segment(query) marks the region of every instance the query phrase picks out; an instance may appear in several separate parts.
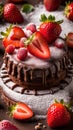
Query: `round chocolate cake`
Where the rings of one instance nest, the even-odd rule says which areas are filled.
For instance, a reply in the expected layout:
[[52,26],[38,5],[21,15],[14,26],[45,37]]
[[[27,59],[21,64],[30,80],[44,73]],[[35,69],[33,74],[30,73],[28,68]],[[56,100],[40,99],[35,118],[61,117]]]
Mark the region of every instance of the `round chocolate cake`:
[[50,48],[51,55],[50,59],[44,60],[37,58],[29,53],[27,58],[23,61],[21,61],[17,58],[17,54],[18,50],[17,48],[14,53],[11,55],[7,53],[5,53],[4,59],[5,69],[6,69],[9,76],[12,81],[21,86],[25,89],[32,90],[36,90],[51,89],[49,88],[57,85],[61,82],[59,81],[63,80],[66,77],[68,65],[68,62],[69,60],[67,52],[66,47],[62,49],[60,49],[56,48],[58,47],[52,46]]
[[[19,48],[15,48],[13,54],[9,54],[6,52],[5,51],[4,58],[4,62],[1,68],[0,75],[1,86],[3,90],[4,98],[9,103],[8,106],[12,101],[15,102],[24,102],[31,106],[31,107],[36,114],[39,115],[43,115],[43,108],[44,110],[44,115],[46,115],[45,106],[47,110],[48,106],[49,108],[49,103],[51,103],[55,97],[59,98],[59,94],[60,96],[60,98],[65,98],[64,95],[68,98],[69,96],[68,91],[67,89],[66,94],[64,90],[62,96],[62,91],[59,89],[61,88],[63,89],[64,87],[70,83],[70,80],[67,80],[73,75],[69,75],[72,73],[68,73],[72,68],[71,69],[72,65],[70,67],[70,61],[67,47],[64,40],[63,42],[63,47],[61,48],[58,47],[53,44],[48,45],[50,52],[50,57],[46,59],[42,59],[35,56],[28,52],[28,55],[23,61],[18,59],[17,55]],[[25,16],[27,21],[27,24],[31,22],[35,23],[37,27],[41,23],[39,22],[39,18],[42,13],[45,13],[46,15],[53,14],[58,19],[56,20],[63,19],[64,19],[64,21],[61,26],[62,27],[62,31],[59,38],[61,40],[63,40],[64,35],[71,31],[72,29],[73,23],[66,19],[63,14],[63,7],[60,8],[56,11],[52,12],[46,11],[42,3],[37,6],[35,6],[35,10],[27,15]],[[54,97],[54,93],[52,96],[51,93],[53,93],[53,87],[57,89],[54,92],[57,91],[58,91]],[[37,90],[40,94],[43,90],[44,95],[40,96],[36,95]],[[61,82],[65,84],[64,85],[63,88],[62,88],[61,83]],[[64,83],[64,79],[67,77],[66,81]],[[32,91],[35,91],[34,95],[33,93],[32,95]],[[39,102],[38,109],[36,108]],[[39,108],[41,108],[42,105],[42,109]],[[69,25],[71,24],[72,26]],[[24,26],[23,24],[22,27]],[[35,103],[36,100],[36,105]],[[48,91],[49,89],[49,93]]]

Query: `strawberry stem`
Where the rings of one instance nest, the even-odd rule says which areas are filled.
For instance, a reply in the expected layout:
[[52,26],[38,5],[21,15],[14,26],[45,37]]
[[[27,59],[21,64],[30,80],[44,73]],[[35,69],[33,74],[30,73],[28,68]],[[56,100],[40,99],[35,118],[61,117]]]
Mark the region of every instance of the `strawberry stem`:
[[42,14],[40,20],[42,22],[53,22],[59,24],[60,24],[64,21],[62,20],[56,21],[55,18],[55,16],[49,15],[47,18],[45,14]]
[[55,98],[55,103],[60,103],[66,107],[68,111],[73,112],[71,103],[67,103],[63,101],[65,100],[62,99],[58,102]]
[[3,37],[8,37],[9,34],[13,26],[11,23],[10,25],[7,29],[6,27],[6,32],[0,32]]

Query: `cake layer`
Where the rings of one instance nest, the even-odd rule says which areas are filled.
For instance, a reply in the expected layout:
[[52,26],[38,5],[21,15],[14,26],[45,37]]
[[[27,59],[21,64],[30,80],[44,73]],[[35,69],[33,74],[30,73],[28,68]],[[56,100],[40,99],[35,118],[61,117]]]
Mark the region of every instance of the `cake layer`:
[[4,59],[5,66],[7,70],[7,72],[12,80],[13,81],[17,84],[24,87],[24,89],[33,89],[37,90],[48,89],[51,87],[55,86],[59,84],[61,80],[63,80],[66,76],[69,60],[68,56],[67,51],[63,49],[59,49],[53,46],[51,47],[50,48],[51,55],[50,59],[44,60],[37,58],[32,55],[28,54],[28,57],[23,61],[18,60],[17,55],[18,50],[16,49],[14,54],[13,55],[5,54]]

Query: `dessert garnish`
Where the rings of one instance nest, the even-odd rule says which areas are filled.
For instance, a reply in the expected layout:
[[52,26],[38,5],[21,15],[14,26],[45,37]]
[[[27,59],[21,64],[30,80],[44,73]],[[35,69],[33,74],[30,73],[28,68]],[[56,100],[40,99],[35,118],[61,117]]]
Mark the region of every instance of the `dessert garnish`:
[[11,44],[7,46],[5,50],[7,52],[5,53],[13,54],[14,50],[15,50],[15,46]]
[[32,36],[28,38],[28,40],[23,43],[27,46],[28,51],[33,55],[39,58],[44,59],[50,58],[50,52],[47,42],[43,37],[41,33],[38,31],[36,31]]
[[66,5],[64,11],[65,16],[70,20],[73,21],[73,2],[68,1],[70,2],[66,3]]
[[6,32],[1,32],[1,33],[3,37],[1,38],[3,38],[2,42],[4,47],[6,48],[8,45],[13,44],[16,48],[19,47],[20,47],[20,39],[23,37],[27,38],[26,37],[26,36],[24,32],[21,27],[17,26],[10,25],[7,29],[6,27]]
[[18,59],[23,61],[27,56],[28,54],[27,48],[21,47],[23,48],[19,48],[17,55],[17,57]]
[[66,37],[66,42],[67,46],[73,48],[73,32],[69,32]]
[[33,113],[33,112],[29,106],[24,103],[19,102],[17,103],[16,104],[9,107],[9,111],[11,116],[15,119],[19,120],[23,120],[32,118],[34,114]]
[[70,111],[71,111],[70,106],[70,104],[65,103],[62,98],[59,103],[56,99],[55,101],[56,102],[52,104],[49,108],[47,114],[47,122],[49,126],[53,128],[57,127],[61,127],[66,125],[70,122],[71,118]]
[[54,42],[53,44],[55,44],[53,45],[60,49],[64,48],[65,46],[65,40],[60,38],[57,38]]
[[4,120],[0,121],[0,130],[19,130],[11,121],[7,120]]
[[40,21],[42,22],[39,28],[40,33],[41,33],[46,40],[47,40],[48,44],[54,42],[59,36],[62,30],[60,25],[63,21],[64,20],[56,21],[54,16],[50,15],[47,17],[46,18],[45,14],[42,14],[41,17]]

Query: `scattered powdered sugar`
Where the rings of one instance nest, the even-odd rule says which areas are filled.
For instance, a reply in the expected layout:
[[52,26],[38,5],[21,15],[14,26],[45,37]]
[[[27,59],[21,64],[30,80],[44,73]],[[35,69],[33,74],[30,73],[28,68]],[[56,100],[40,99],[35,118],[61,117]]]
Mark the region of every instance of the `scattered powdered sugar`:
[[65,51],[62,49],[56,48],[58,47],[51,46],[50,48],[51,58],[56,59],[60,58],[64,55]]

